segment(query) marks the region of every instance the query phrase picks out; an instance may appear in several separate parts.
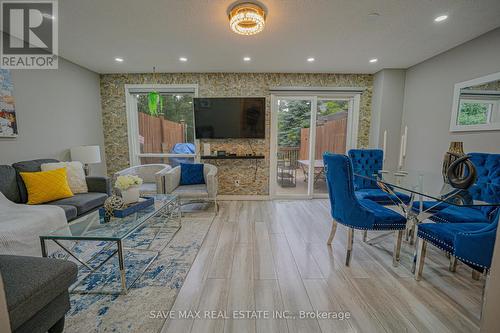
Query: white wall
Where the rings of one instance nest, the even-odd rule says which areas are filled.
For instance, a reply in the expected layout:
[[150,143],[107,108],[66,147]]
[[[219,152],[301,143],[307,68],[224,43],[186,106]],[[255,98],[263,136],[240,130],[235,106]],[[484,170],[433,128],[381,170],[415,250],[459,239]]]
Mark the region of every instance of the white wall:
[[419,169],[439,172],[443,155],[447,150],[450,141],[463,141],[465,152],[478,151],[500,153],[500,131],[459,133],[450,133],[449,128],[454,84],[500,71],[500,27],[475,39],[412,67],[408,69],[406,75],[404,108],[402,128],[406,125],[408,126],[407,158],[406,167],[410,169]]
[[[439,172],[441,167],[442,158],[449,145],[449,141],[464,141],[464,151],[469,152],[475,151],[500,153],[500,131],[457,133],[450,133],[449,128],[454,84],[500,71],[500,27],[475,39],[408,69],[406,75],[404,109],[402,127],[408,125],[408,132],[407,168],[428,170]],[[486,299],[481,326],[481,332],[500,332],[500,322],[498,318],[498,310],[500,306],[500,245],[497,239],[494,253],[491,274],[486,291]]]
[[[0,164],[11,164],[18,161],[39,158],[54,158],[64,160],[69,160],[69,148],[80,145],[99,145],[104,159],[103,131],[101,113],[99,75],[72,63],[59,58],[59,70],[12,70],[19,136],[14,139],[0,139]],[[92,175],[105,174],[105,162],[92,167]]]
[[387,130],[387,143],[384,166],[385,169],[396,169],[398,165],[398,161],[401,137],[400,133],[402,116],[404,101],[405,73],[405,69],[385,69],[375,73],[372,102],[372,119],[370,131],[370,147],[379,148],[383,148],[383,138],[384,130]]

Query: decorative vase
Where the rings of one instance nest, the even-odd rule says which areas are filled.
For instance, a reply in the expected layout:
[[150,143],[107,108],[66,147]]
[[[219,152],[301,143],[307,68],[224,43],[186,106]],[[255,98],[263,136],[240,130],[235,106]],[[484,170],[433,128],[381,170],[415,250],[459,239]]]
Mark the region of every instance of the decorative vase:
[[[462,157],[466,155],[465,154],[463,148],[463,142],[450,142],[450,146],[448,151],[445,154],[443,159],[442,170],[442,175],[445,183],[448,183],[448,178],[447,174],[449,167],[453,162]],[[464,170],[458,170],[458,173],[460,176],[463,171]]]
[[120,209],[124,206],[123,198],[117,195],[112,195],[105,200],[104,205],[105,214],[104,215],[104,222],[109,222],[111,218],[114,214],[114,211]]
[[139,186],[132,186],[125,190],[121,190],[121,196],[125,205],[138,202],[139,200],[140,195]]

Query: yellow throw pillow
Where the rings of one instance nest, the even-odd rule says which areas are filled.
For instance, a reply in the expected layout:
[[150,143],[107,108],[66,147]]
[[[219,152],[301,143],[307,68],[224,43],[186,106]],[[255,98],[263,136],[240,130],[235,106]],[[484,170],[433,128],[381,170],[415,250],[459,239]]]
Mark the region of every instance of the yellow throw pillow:
[[31,205],[44,203],[73,196],[73,194],[68,184],[66,167],[54,170],[37,172],[19,172],[26,186],[28,194],[28,200],[27,204]]

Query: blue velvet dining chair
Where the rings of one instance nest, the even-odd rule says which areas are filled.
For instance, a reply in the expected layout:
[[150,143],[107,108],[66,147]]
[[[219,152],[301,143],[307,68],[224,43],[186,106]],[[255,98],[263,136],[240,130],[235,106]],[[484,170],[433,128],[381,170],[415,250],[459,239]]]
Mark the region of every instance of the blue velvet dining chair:
[[[373,176],[383,169],[383,150],[379,149],[352,149],[348,151],[348,155],[352,163],[354,175],[354,182],[355,194],[358,199],[365,199],[370,200],[382,205],[394,205],[401,201],[404,203],[410,203],[410,197],[404,193],[398,192],[393,192],[396,194],[390,194],[381,189],[376,182],[356,175]],[[363,241],[367,242],[367,230],[363,234]]]
[[421,280],[426,252],[427,242],[449,254],[453,260],[450,263],[450,271],[456,271],[456,259],[471,267],[476,272],[482,272],[486,271],[490,268],[496,236],[499,217],[500,213],[496,212],[493,223],[424,223],[419,225],[417,234],[420,239],[420,242],[417,254],[417,265],[415,275],[416,280]]
[[[476,168],[477,176],[476,183],[468,190],[471,195],[471,199],[483,201],[488,200],[496,201],[500,195],[497,188],[500,188],[500,154],[478,153],[469,153],[470,159]],[[436,213],[428,219],[438,223],[492,223],[493,219],[499,208],[494,206],[472,207],[464,207],[442,204]]]
[[395,192],[395,196],[384,191],[375,183],[377,182],[355,175],[373,176],[383,169],[383,150],[379,149],[352,149],[347,152],[353,166],[355,195],[360,199],[367,199],[383,205],[393,205],[398,201],[398,197],[402,201],[406,203],[410,202],[410,197],[403,193]]
[[406,218],[399,214],[373,201],[366,199],[360,199],[355,195],[353,173],[351,161],[347,156],[338,154],[326,153],[323,155],[329,195],[331,206],[331,213],[333,220],[331,231],[327,244],[331,245],[336,232],[337,222],[342,224],[348,227],[348,235],[346,259],[346,265],[349,265],[352,253],[354,230],[395,230],[395,237],[393,257],[393,265],[397,266],[399,262],[400,251],[403,231],[406,227]]

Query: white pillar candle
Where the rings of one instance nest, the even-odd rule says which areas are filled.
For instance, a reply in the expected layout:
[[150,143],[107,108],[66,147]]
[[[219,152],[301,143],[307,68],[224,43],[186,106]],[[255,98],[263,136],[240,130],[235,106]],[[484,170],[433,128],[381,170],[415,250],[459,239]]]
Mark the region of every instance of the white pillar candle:
[[386,158],[387,150],[386,151],[387,139],[387,130],[384,130],[383,137],[383,159],[385,162]]
[[400,144],[399,159],[399,168],[402,168],[403,164],[403,155],[404,135],[401,138]]
[[407,126],[405,126],[404,136],[403,153],[403,157],[406,157],[407,142],[407,138],[408,130]]

